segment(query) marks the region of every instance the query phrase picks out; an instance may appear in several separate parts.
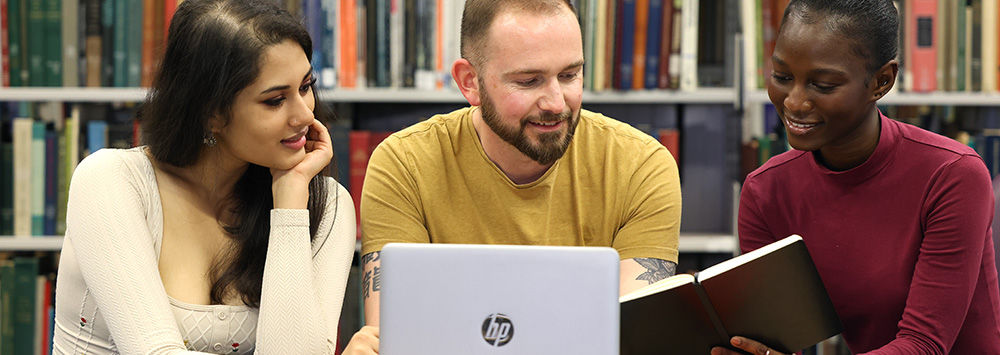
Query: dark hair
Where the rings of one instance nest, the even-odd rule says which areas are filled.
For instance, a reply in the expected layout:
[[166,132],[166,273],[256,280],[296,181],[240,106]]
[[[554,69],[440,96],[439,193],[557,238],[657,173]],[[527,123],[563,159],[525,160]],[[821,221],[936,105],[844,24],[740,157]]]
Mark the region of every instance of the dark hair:
[[[254,81],[260,73],[265,52],[269,47],[290,39],[299,44],[311,61],[313,44],[305,27],[288,13],[275,5],[273,1],[259,0],[186,0],[178,6],[170,24],[165,52],[146,100],[137,110],[136,119],[140,121],[142,141],[157,161],[179,167],[194,164],[203,149],[210,149],[202,142],[209,131],[208,121],[213,117],[222,117],[228,125],[236,95]],[[248,306],[259,307],[265,258],[270,230],[270,211],[273,207],[270,170],[251,163],[217,213],[220,223],[233,242],[233,247],[214,264],[210,274],[214,279],[211,291],[211,302],[218,305],[229,294],[235,291]],[[327,192],[326,177],[329,172],[325,169],[309,182],[310,236],[315,241],[317,227],[325,209]],[[316,119],[326,123],[329,113],[317,98],[314,112]]]
[[576,9],[569,0],[466,0],[461,21],[460,46],[461,57],[468,60],[474,65],[481,65],[483,61],[482,53],[487,41],[489,30],[496,17],[505,10],[510,11],[519,11],[531,13],[556,14],[563,10],[563,6],[568,7],[576,16]]
[[899,48],[899,19],[898,12],[891,0],[793,0],[788,4],[782,19],[782,29],[791,16],[807,24],[826,23],[831,31],[838,33],[844,38],[857,42],[853,49],[854,53],[867,61],[866,68],[869,76],[897,56]]

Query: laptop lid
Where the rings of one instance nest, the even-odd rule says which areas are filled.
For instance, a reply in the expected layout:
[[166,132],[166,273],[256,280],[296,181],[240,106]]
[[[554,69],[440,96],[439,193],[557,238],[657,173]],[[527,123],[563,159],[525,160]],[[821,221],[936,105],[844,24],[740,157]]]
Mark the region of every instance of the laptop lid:
[[615,354],[619,351],[619,255],[614,249],[602,247],[517,246],[509,245],[405,244],[394,243],[384,246],[381,254],[380,307],[380,353],[384,355],[411,354]]

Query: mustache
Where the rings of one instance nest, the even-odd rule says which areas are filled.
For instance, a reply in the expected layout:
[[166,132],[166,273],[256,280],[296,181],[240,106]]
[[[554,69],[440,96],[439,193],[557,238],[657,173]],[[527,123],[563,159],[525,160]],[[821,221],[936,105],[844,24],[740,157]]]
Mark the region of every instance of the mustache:
[[572,115],[572,110],[567,110],[560,113],[551,113],[547,112],[532,116],[528,116],[524,118],[521,125],[526,125],[528,121],[546,123],[553,122],[557,122],[570,119]]

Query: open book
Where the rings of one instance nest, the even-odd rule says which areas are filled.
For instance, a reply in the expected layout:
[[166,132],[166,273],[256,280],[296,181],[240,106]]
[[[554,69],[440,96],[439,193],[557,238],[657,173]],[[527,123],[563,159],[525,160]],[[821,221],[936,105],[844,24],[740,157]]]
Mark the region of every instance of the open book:
[[796,352],[842,332],[842,326],[801,237],[793,235],[761,248],[710,267],[694,275],[682,274],[665,279],[621,297],[621,354],[708,354],[713,345],[730,347],[729,338],[736,335],[754,339],[784,353]]

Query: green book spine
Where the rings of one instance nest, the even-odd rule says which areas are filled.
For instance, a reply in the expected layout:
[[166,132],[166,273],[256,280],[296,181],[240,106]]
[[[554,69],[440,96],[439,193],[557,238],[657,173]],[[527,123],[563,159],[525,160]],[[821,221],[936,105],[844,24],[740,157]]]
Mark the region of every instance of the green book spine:
[[9,141],[4,141],[0,143],[0,236],[8,236],[13,235],[13,200],[14,191],[13,186],[13,143]]
[[13,295],[15,275],[15,269],[13,261],[8,260],[0,261],[0,355],[14,355],[14,321],[13,312]]
[[[44,49],[44,60],[45,86],[50,86],[57,87],[62,86],[62,72],[63,68],[62,59],[62,47],[61,0],[44,0],[43,23],[45,29],[43,45]],[[33,3],[39,0],[34,0]]]
[[126,83],[128,87],[139,87],[141,83],[142,47],[143,33],[143,5],[144,1],[129,1],[127,7],[126,34],[126,69],[127,81]]
[[25,57],[26,53],[21,38],[22,32],[22,23],[25,19],[20,14],[22,6],[21,0],[9,0],[8,5],[8,40],[10,80],[11,87],[24,86],[27,84],[24,78],[27,74],[26,69]]
[[65,234],[65,225],[68,199],[68,185],[71,172],[68,160],[70,157],[68,145],[71,140],[70,131],[76,129],[73,121],[68,119],[64,122],[63,133],[58,136],[57,162],[56,191],[56,208],[55,231],[56,236]]
[[32,128],[32,144],[31,165],[32,169],[31,200],[31,235],[38,236],[44,235],[45,195],[44,183],[45,179],[45,124],[39,121],[34,121]]
[[36,352],[34,340],[35,324],[35,311],[37,280],[39,269],[38,259],[31,257],[16,257],[14,261],[14,282],[12,294],[12,301],[13,331],[14,335],[13,346],[13,354],[32,354]]
[[28,71],[28,84],[31,86],[45,86],[47,82],[45,66],[46,52],[46,42],[45,5],[44,1],[35,0],[26,2],[28,6],[27,29]]
[[129,1],[121,0],[113,1],[113,50],[114,72],[113,81],[115,87],[126,87],[128,83],[127,76],[127,38],[126,34],[127,30],[128,14],[127,9],[129,5]]

